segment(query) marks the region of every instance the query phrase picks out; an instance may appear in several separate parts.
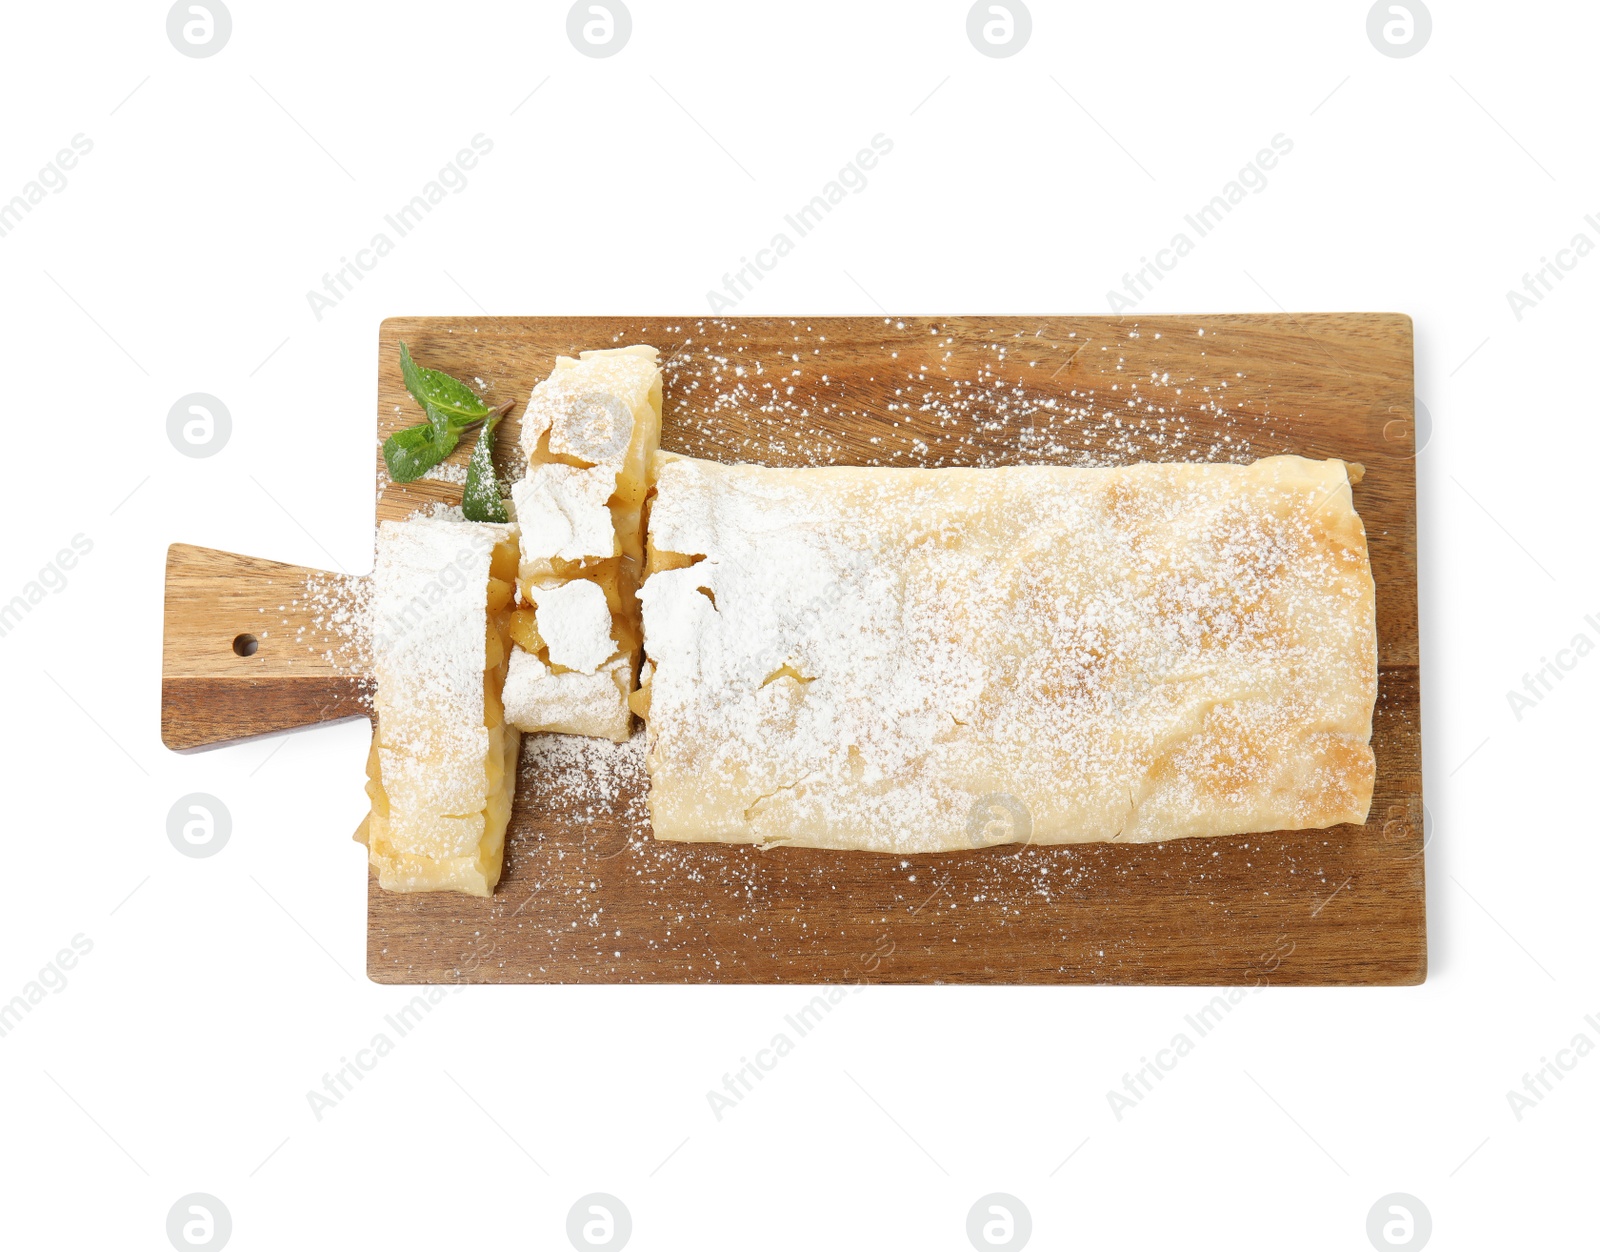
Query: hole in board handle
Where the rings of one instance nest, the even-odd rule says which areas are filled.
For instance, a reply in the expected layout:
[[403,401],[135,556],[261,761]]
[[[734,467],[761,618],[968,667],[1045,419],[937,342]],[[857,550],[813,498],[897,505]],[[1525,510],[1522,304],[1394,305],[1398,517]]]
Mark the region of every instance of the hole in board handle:
[[233,652],[240,657],[249,657],[255,655],[259,647],[259,641],[255,635],[247,633],[242,633],[235,637],[232,643]]

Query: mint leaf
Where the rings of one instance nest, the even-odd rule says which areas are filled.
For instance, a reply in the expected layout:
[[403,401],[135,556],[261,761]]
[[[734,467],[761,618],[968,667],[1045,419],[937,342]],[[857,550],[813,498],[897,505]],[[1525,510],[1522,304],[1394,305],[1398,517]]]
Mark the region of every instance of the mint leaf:
[[510,406],[501,406],[480,428],[478,439],[469,461],[462,502],[463,513],[467,520],[481,522],[506,523],[509,518],[494,469],[492,458],[494,431]]
[[390,477],[394,482],[403,483],[415,480],[449,456],[459,442],[459,434],[446,424],[441,428],[430,422],[402,429],[391,436],[383,444],[383,454]]
[[419,366],[411,356],[405,342],[400,342],[400,352],[402,373],[407,390],[435,423],[439,425],[447,423],[459,430],[487,416],[491,410],[469,387],[443,372]]
[[435,438],[442,442],[450,442],[453,448],[454,442],[450,440],[450,435],[458,435],[466,424],[459,425],[445,412],[429,404],[424,406],[429,425]]

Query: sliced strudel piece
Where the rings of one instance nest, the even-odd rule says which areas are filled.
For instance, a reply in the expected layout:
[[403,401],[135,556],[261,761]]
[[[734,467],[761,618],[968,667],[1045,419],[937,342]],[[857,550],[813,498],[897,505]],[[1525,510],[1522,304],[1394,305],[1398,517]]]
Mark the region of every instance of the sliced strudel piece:
[[647,721],[651,816],[655,837],[907,853],[963,849],[999,842],[1149,841],[1364,822],[1371,799],[1375,762],[1369,743],[1376,686],[1374,586],[1345,463],[1277,456],[1250,464],[1147,464],[1105,469],[781,469],[715,464],[661,453],[650,525],[651,573],[641,593],[650,678],[636,700]]
[[[636,346],[558,358],[551,376],[535,388],[522,421],[522,445],[529,462],[526,475],[512,490],[522,538],[519,583],[525,607],[518,610],[512,633],[527,660],[519,660],[507,716],[523,730],[594,734],[625,741],[629,733],[629,697],[639,661],[640,635],[636,594],[644,562],[643,517],[660,430],[662,381],[654,347]],[[582,647],[573,652],[575,630],[583,631]],[[608,619],[605,630],[595,633],[602,614]]]
[[590,673],[573,670],[556,670],[538,656],[516,647],[512,653],[504,696],[506,719],[516,726],[537,725],[542,731],[607,738],[621,743],[630,737],[629,691],[634,677],[630,658],[619,654]]
[[427,519],[380,524],[374,578],[374,643],[377,724],[368,766],[371,812],[363,831],[380,886],[391,891],[453,890],[481,896],[491,894],[501,874],[505,833],[515,786],[520,735],[503,717],[501,699],[511,648],[509,633],[517,560],[516,527]]

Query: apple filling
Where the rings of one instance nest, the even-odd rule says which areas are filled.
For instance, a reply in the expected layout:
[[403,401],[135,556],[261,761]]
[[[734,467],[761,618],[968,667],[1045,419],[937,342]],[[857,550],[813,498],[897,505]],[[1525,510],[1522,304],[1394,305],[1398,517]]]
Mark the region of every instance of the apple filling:
[[521,602],[508,625],[514,643],[506,691],[507,717],[523,731],[596,735],[622,742],[632,733],[629,697],[634,689],[643,644],[637,595],[645,565],[644,525],[661,425],[661,379],[654,348],[638,346],[559,358],[550,377],[536,388],[524,415],[522,441],[529,469],[512,491],[522,535],[518,587]]

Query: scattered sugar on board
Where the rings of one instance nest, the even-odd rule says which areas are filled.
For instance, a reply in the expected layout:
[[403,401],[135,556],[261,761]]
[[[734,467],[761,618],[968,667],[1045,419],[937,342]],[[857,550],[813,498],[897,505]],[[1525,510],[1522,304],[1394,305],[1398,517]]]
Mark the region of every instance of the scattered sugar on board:
[[450,461],[445,461],[434,466],[425,472],[422,477],[426,479],[464,486],[466,482],[468,473],[468,465]]
[[459,504],[453,505],[436,501],[424,508],[418,509],[409,514],[406,520],[428,519],[464,522],[466,519],[462,508]]
[[[993,337],[974,349],[936,321],[922,334],[902,320],[885,318],[883,343],[831,342],[825,331],[798,319],[788,342],[775,349],[735,322],[708,319],[662,330],[682,335],[661,366],[675,417],[695,438],[694,455],[777,464],[955,465],[1058,464],[1092,467],[1147,461],[1252,461],[1251,432],[1270,434],[1270,414],[1231,400],[1228,378],[1243,379],[1243,372],[1222,370],[1208,380],[1130,366],[1127,342],[1145,337],[1138,325],[1118,332],[1122,340],[1092,342],[1071,331],[1056,343],[1040,331]],[[875,352],[885,362],[868,380],[882,407],[863,407],[860,377],[849,387],[842,376],[858,370],[862,354]],[[1073,367],[1083,353],[1093,354],[1097,384],[1073,383]],[[844,433],[863,424],[881,431],[864,439]],[[1193,415],[1201,415],[1207,433],[1198,430]]]
[[554,734],[533,734],[524,736],[519,769],[519,794],[541,792],[547,800],[566,806],[586,805],[602,807],[610,815],[620,798],[638,792],[645,782],[645,737],[642,731],[620,744],[599,738]]
[[[712,980],[731,971],[759,972],[762,981],[809,983],[827,969],[826,982],[848,982],[868,977],[868,960],[888,935],[899,943],[955,943],[975,953],[1003,953],[1008,944],[1072,944],[1072,969],[1110,982],[1140,964],[1142,947],[1163,933],[1158,919],[1143,934],[1101,930],[1098,896],[1116,879],[1205,898],[1208,880],[1217,877],[1226,897],[1205,902],[1226,918],[1240,899],[1225,885],[1246,874],[1266,893],[1285,890],[1329,900],[1339,886],[1319,866],[1305,871],[1294,855],[1241,838],[1223,846],[1159,845],[995,849],[983,859],[967,859],[958,897],[948,863],[933,855],[894,860],[896,887],[865,899],[847,871],[848,854],[704,844],[691,849],[652,840],[644,810],[643,746],[543,738],[523,754],[520,786],[527,788],[527,808],[519,801],[502,886],[460,946],[534,981],[590,981],[594,970],[609,966],[621,981]],[[811,902],[837,907],[841,891],[859,899],[850,931],[830,926]],[[526,945],[547,953],[555,968],[504,959]],[[1326,837],[1308,840],[1304,851],[1315,863],[1332,842]],[[1088,935],[1096,946],[1087,960],[1081,946]],[[1018,940],[1003,938],[1007,929],[1020,929]]]
[[303,595],[290,598],[281,609],[291,615],[281,619],[285,628],[294,626],[296,642],[305,648],[308,657],[316,658],[336,674],[358,678],[359,700],[370,709],[375,688],[371,657],[373,586],[370,578],[316,571],[306,581]]

